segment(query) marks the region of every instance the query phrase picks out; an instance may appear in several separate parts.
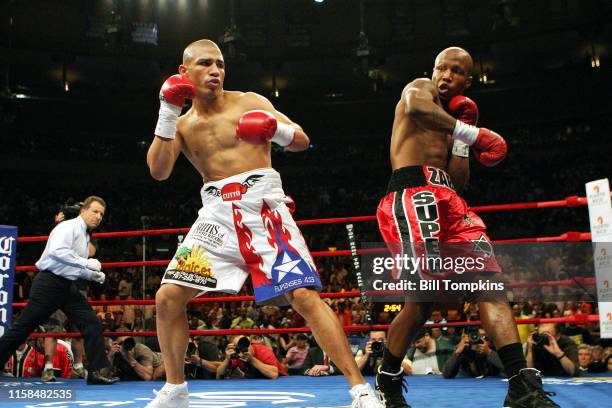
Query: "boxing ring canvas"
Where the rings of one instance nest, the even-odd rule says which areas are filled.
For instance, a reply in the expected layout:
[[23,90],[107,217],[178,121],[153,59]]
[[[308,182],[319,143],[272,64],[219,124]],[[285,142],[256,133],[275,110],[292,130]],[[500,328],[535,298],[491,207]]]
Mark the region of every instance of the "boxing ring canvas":
[[[289,408],[328,408],[351,407],[346,380],[342,376],[324,377],[310,377],[293,376],[270,380],[190,380],[190,407],[235,408],[239,407],[258,408],[270,407]],[[458,408],[472,407],[501,408],[507,389],[506,379],[501,378],[486,378],[482,379],[460,378],[448,380],[435,376],[407,376],[408,387],[407,400],[413,407]],[[152,390],[162,388],[163,382],[121,382],[111,386],[87,386],[84,380],[62,380],[55,385],[59,388],[71,388],[76,394],[76,400],[65,402],[47,402],[41,401],[8,403],[5,398],[0,402],[0,406],[29,408],[116,407],[136,408],[145,406],[153,396]],[[554,400],[564,408],[612,407],[612,372],[607,375],[595,375],[572,378],[545,378],[544,390],[556,392]],[[17,382],[27,381],[3,378],[0,382],[0,388],[15,387]],[[37,381],[30,383],[32,387],[44,384]],[[373,384],[374,380],[371,376],[368,381]]]

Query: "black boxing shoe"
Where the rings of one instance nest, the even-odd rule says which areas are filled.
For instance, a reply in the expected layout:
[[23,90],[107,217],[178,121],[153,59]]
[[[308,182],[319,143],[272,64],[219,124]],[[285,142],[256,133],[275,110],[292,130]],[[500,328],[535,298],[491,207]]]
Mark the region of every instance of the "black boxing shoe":
[[404,373],[401,367],[399,372],[394,374],[382,371],[380,366],[376,376],[376,390],[379,396],[385,405],[386,408],[412,408],[406,401],[402,393],[408,388],[404,380]]
[[120,379],[117,377],[112,377],[103,375],[97,370],[93,371],[89,371],[87,375],[87,385],[110,385],[116,383]]
[[560,406],[547,397],[557,395],[553,392],[547,392],[543,390],[542,381],[542,376],[538,370],[531,368],[524,368],[519,371],[519,373],[509,379],[509,390],[504,402],[504,408],[560,408]]

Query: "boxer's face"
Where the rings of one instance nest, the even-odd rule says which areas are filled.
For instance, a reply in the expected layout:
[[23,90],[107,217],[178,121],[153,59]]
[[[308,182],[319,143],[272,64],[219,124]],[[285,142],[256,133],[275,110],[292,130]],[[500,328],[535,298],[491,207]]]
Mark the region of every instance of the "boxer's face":
[[445,51],[436,58],[432,79],[437,88],[440,99],[444,101],[450,100],[454,96],[462,94],[471,84],[472,79],[470,74],[472,69],[471,64],[471,58],[467,54],[456,51]]
[[186,74],[196,87],[196,94],[206,97],[214,97],[220,95],[223,89],[223,85],[225,74],[225,65],[222,54],[219,49],[212,47],[198,47],[193,50],[191,60],[180,67],[179,72]]

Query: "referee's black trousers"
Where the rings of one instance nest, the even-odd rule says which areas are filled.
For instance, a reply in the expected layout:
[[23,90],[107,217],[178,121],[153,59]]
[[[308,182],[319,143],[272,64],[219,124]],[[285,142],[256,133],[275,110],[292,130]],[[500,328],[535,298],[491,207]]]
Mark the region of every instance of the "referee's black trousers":
[[84,296],[79,290],[75,282],[59,276],[49,271],[40,271],[34,280],[31,288],[27,306],[23,309],[21,314],[10,329],[0,339],[0,370],[19,345],[23,343],[36,327],[46,322],[50,315],[58,309],[62,310],[77,327],[84,339],[85,350],[89,364],[89,371],[98,370],[110,366],[105,351],[102,325]]

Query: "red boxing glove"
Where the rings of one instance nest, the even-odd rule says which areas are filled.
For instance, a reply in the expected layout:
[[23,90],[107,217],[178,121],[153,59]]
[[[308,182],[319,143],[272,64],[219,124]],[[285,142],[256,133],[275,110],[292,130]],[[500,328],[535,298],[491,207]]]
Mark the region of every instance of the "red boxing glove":
[[462,95],[459,95],[454,97],[449,101],[448,108],[450,114],[455,118],[460,120],[465,123],[472,125],[476,125],[478,121],[479,117],[479,112],[477,104],[471,99]]
[[269,142],[275,134],[277,127],[277,121],[275,117],[266,111],[260,110],[253,110],[245,113],[241,116],[236,127],[236,137],[241,140],[254,144],[265,144]]
[[171,141],[175,138],[177,122],[185,102],[185,99],[192,99],[195,95],[195,87],[187,76],[177,74],[168,78],[163,84],[159,94],[160,102],[160,107],[157,125],[156,124],[155,135]]
[[186,99],[192,99],[195,95],[195,87],[191,81],[187,76],[179,74],[175,74],[166,79],[160,91],[160,100],[167,102],[182,109]]
[[507,153],[507,144],[503,137],[495,132],[485,128],[480,128],[476,140],[472,146],[474,150],[474,155],[479,162],[485,166],[490,167],[495,166],[504,159]]
[[245,113],[240,118],[236,127],[236,137],[241,140],[254,144],[265,144],[272,141],[284,147],[290,145],[293,141],[295,130],[293,126],[278,122],[276,118],[268,112],[261,110],[253,110]]

